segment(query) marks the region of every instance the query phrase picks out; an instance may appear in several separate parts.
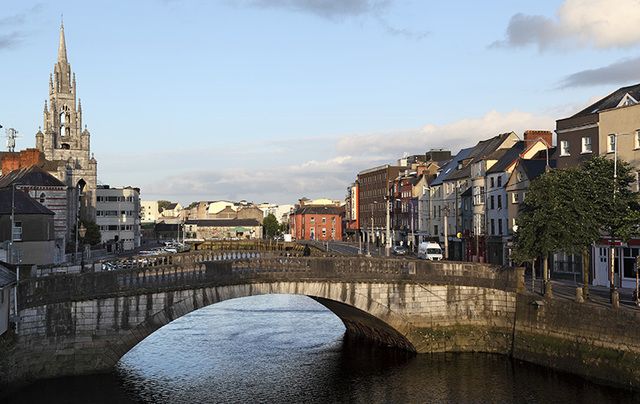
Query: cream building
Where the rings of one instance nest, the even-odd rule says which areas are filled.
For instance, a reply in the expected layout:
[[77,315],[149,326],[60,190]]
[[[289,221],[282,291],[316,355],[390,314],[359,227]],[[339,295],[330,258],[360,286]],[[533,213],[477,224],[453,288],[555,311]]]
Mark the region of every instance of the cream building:
[[140,208],[139,189],[130,187],[116,188],[112,188],[107,185],[100,185],[96,191],[96,222],[100,229],[103,242],[110,248],[112,245],[118,251],[125,251],[133,249],[140,246],[140,220],[139,216]]
[[158,201],[140,201],[140,218],[142,223],[155,223],[158,218],[160,214],[159,212]]

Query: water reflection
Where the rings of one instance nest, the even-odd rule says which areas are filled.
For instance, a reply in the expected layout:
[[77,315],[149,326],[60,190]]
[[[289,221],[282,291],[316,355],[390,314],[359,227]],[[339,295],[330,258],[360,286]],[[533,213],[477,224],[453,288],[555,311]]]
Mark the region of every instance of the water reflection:
[[122,358],[113,374],[39,382],[11,397],[10,402],[88,403],[93,402],[205,403],[210,402],[302,402],[310,403],[343,402],[375,403],[382,402],[494,402],[537,403],[564,402],[599,403],[640,401],[640,395],[596,385],[579,378],[512,361],[502,356],[475,354],[409,355],[344,338],[344,327],[338,318],[315,301],[302,296],[272,295],[231,300],[196,311],[169,324],[149,337]]

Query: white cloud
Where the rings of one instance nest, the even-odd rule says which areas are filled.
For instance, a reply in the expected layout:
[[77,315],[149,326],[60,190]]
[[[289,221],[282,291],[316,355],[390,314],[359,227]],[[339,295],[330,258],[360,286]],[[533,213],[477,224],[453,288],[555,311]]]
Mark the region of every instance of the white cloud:
[[[549,116],[517,111],[506,112],[490,111],[483,116],[465,119],[443,125],[430,124],[413,130],[401,130],[393,132],[305,139],[277,144],[286,148],[277,161],[265,164],[263,160],[236,160],[235,164],[226,161],[211,159],[210,151],[192,150],[190,160],[181,160],[177,166],[182,170],[153,176],[162,179],[148,184],[141,183],[144,199],[178,199],[186,204],[195,200],[228,199],[241,199],[282,203],[291,203],[302,197],[320,197],[343,198],[348,184],[354,180],[359,171],[382,164],[393,163],[405,153],[420,154],[432,148],[448,148],[455,154],[459,148],[472,146],[479,141],[504,132],[514,131],[520,135],[527,129],[553,129],[554,119]],[[207,161],[207,169],[196,168],[197,162]],[[227,146],[231,149],[237,149],[232,145]],[[216,156],[226,154],[218,152]]]
[[422,153],[432,148],[441,148],[450,149],[454,154],[459,148],[471,146],[480,140],[488,138],[500,133],[513,131],[519,134],[528,129],[554,129],[554,118],[515,110],[507,113],[503,113],[493,110],[481,117],[464,119],[443,125],[428,124],[419,129],[385,133],[361,135],[343,137],[338,141],[337,150],[341,153],[381,154],[391,158],[396,158],[405,153],[413,154]]
[[565,0],[556,13],[555,18],[536,15],[517,14],[512,17],[508,25],[505,39],[494,43],[493,46],[520,47],[535,44],[542,50],[552,47],[579,46],[592,46],[598,48],[624,48],[638,45],[640,41],[640,32],[637,28],[640,24],[640,0]]

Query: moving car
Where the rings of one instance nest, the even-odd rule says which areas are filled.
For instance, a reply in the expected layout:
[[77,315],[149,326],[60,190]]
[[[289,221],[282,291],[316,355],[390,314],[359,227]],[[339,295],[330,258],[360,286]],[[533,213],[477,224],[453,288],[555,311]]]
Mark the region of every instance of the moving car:
[[438,261],[443,259],[443,255],[442,250],[439,244],[434,242],[421,242],[418,247],[418,257],[422,259]]

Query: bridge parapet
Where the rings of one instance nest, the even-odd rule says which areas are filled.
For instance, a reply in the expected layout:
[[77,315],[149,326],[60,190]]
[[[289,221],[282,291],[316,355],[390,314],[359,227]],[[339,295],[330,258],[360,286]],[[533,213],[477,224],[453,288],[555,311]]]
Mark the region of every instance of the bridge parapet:
[[157,266],[145,266],[123,270],[72,274],[62,274],[21,280],[19,287],[19,309],[55,303],[176,290],[225,285],[285,281],[324,281],[337,280],[353,282],[368,282],[387,281],[411,283],[424,283],[457,286],[471,286],[510,291],[516,291],[518,275],[515,270],[502,270],[496,266],[447,262],[435,262],[415,260],[352,257],[289,257],[246,252],[226,254],[214,253],[191,256],[187,259],[174,260],[168,264]]

